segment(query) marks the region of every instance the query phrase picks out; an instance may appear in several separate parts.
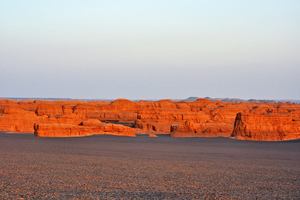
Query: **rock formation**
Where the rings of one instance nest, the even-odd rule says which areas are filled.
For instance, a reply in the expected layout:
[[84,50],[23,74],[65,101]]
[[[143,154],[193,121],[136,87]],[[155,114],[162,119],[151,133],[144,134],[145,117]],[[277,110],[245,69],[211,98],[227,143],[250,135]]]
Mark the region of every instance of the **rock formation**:
[[231,135],[231,137],[238,139],[246,140],[273,141],[289,140],[296,139],[300,138],[300,120],[293,118],[293,115],[289,114],[272,113],[266,114],[246,114],[238,113],[235,120],[234,129]]
[[134,137],[136,136],[133,129],[125,126],[112,124],[100,123],[96,122],[95,120],[91,121],[92,120],[88,120],[81,123],[82,125],[59,124],[42,124],[38,123],[34,124],[34,132],[35,136],[40,137],[75,137],[95,135],[107,135],[128,136]]
[[[36,136],[50,137],[73,136],[82,136],[94,134],[109,134],[134,136],[134,134],[147,134],[153,136],[160,134],[169,134],[173,137],[230,137],[248,140],[286,140],[299,138],[300,104],[276,103],[262,103],[252,102],[234,103],[218,101],[211,101],[207,99],[199,99],[194,102],[162,100],[153,102],[149,101],[145,101],[133,102],[126,99],[118,99],[112,102],[100,101],[87,102],[79,100],[77,101],[52,101],[30,100],[22,101],[0,100],[0,130],[5,131],[31,133],[35,132]],[[130,127],[123,126],[115,123],[130,124]],[[240,113],[237,118],[237,113]]]

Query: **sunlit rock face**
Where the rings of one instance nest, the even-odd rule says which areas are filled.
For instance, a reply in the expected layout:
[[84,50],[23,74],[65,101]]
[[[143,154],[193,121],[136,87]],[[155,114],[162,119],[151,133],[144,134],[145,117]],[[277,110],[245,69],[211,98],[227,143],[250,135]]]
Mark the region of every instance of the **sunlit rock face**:
[[97,134],[107,134],[133,136],[136,134],[169,134],[173,137],[231,137],[246,140],[256,140],[275,141],[295,139],[300,138],[299,134],[300,108],[300,104],[276,103],[263,103],[251,102],[233,103],[218,101],[212,101],[205,99],[199,99],[193,102],[181,101],[162,100],[153,102],[149,101],[145,101],[133,102],[126,99],[118,99],[112,102],[104,101],[98,101],[88,102],[80,100],[72,101],[44,101],[32,100],[22,101],[0,100],[0,130],[14,132],[33,133],[37,136],[48,137],[54,137],[83,136]]
[[195,123],[191,121],[186,121],[186,122],[177,126],[172,127],[170,136],[173,137],[229,137],[231,134],[233,126],[229,124],[225,123],[216,123],[212,122],[204,123]]
[[133,129],[125,126],[112,124],[100,123],[93,123],[89,122],[87,123],[83,122],[82,125],[59,124],[40,124],[38,123],[34,124],[34,132],[35,136],[40,137],[78,137],[94,135],[107,135],[128,136],[134,137],[136,136]]
[[231,136],[237,139],[248,140],[271,141],[291,140],[300,138],[300,121],[297,115],[289,113],[271,113],[257,114],[253,113],[247,114],[238,113],[235,121],[234,128],[233,132]]

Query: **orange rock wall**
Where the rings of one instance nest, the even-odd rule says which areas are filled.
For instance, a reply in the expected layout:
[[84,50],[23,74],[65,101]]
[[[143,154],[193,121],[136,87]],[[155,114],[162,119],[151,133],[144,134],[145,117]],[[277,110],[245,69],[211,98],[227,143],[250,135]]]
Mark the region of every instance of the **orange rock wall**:
[[[217,101],[210,101],[206,99],[199,99],[194,102],[162,100],[154,102],[148,101],[131,102],[125,99],[118,99],[113,102],[99,101],[90,102],[82,101],[44,101],[34,100],[22,101],[0,100],[0,130],[15,132],[26,132],[31,133],[39,131],[38,136],[49,134],[54,134],[54,130],[68,135],[88,135],[92,132],[103,131],[98,128],[93,130],[89,131],[81,123],[88,120],[96,120],[104,122],[122,122],[133,123],[135,127],[135,132],[142,133],[152,132],[162,134],[169,134],[173,137],[217,137],[215,136],[229,137],[232,133],[235,138],[259,140],[281,140],[281,136],[274,136],[278,133],[272,129],[281,130],[282,128],[285,134],[284,138],[298,138],[296,131],[299,133],[300,109],[300,105],[296,104],[271,103],[232,103]],[[237,113],[243,113],[242,123],[246,124],[248,132],[243,133],[234,128]],[[114,127],[108,132],[121,134],[119,129]],[[34,129],[34,124],[39,125],[39,128]],[[67,129],[74,130],[68,133]],[[53,126],[52,130],[49,126]],[[250,133],[252,137],[248,137]]]
[[293,117],[297,116],[292,114],[273,113],[257,114],[253,113],[247,114],[238,113],[235,121],[234,128],[233,132],[231,136],[237,139],[247,140],[272,141],[291,140],[300,138],[300,120]]

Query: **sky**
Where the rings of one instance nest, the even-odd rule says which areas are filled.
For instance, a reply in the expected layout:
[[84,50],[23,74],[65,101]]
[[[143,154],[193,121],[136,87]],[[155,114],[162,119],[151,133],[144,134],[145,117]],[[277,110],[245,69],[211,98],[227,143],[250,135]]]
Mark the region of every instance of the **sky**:
[[260,99],[300,99],[300,0],[294,0],[176,0],[153,0],[149,1],[133,0],[42,0],[0,0],[0,97],[63,98],[96,99],[114,99],[118,98],[137,99],[183,99],[191,96],[198,97]]

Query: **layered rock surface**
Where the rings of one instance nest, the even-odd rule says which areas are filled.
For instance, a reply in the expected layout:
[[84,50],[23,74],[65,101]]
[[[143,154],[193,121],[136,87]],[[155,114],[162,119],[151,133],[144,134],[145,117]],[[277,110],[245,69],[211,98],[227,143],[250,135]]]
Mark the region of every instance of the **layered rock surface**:
[[186,122],[177,126],[175,126],[171,127],[171,132],[170,136],[173,137],[228,137],[231,135],[233,127],[232,125],[225,123],[215,123],[211,122],[207,123],[195,123],[191,121],[186,121]]
[[[300,104],[268,103],[232,103],[202,99],[193,102],[162,100],[153,102],[149,101],[145,101],[133,102],[126,99],[118,99],[113,102],[99,101],[88,102],[84,101],[50,101],[30,100],[22,101],[0,100],[0,130],[6,131],[31,133],[35,132],[35,136],[52,137],[81,136],[96,134],[106,134],[134,136],[134,132],[140,134],[148,134],[152,135],[161,134],[169,134],[173,137],[231,137],[248,140],[274,140],[274,141],[300,138],[299,134],[300,108]],[[105,124],[107,123],[122,123],[131,124],[135,128],[114,124]],[[236,117],[237,113],[241,113],[241,117]]]
[[247,140],[272,141],[291,140],[300,138],[300,120],[292,117],[296,115],[276,113],[258,114],[254,113],[246,114],[238,113],[235,120],[234,129],[231,136],[237,139]]
[[126,136],[130,136],[134,137],[136,136],[133,129],[125,126],[120,125],[101,123],[98,119],[98,122],[89,120],[88,120],[81,123],[82,125],[60,124],[41,124],[39,123],[34,125],[34,132],[35,136],[40,137],[77,137],[93,135],[111,135]]

